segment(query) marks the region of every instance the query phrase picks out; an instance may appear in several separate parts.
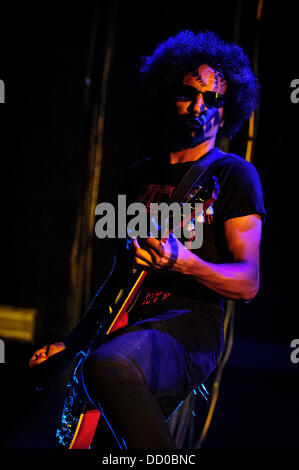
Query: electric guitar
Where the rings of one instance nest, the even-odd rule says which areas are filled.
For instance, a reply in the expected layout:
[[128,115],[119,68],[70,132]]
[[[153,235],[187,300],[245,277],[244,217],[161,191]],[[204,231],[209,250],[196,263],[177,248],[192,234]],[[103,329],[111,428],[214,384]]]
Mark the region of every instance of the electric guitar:
[[[114,331],[127,323],[127,313],[136,297],[148,273],[145,269],[139,268],[135,266],[131,270],[125,287],[118,292],[113,303],[108,306],[108,314],[102,319],[100,329],[102,334],[106,335]],[[190,204],[191,210],[188,215],[183,217],[180,224],[180,228],[186,227],[189,224],[195,225],[196,218],[201,212],[205,213],[207,209],[217,198],[219,191],[219,186],[216,177],[212,177],[208,187],[198,186],[192,189],[188,194],[184,203]],[[167,235],[162,237],[162,241],[165,242],[168,236],[175,231],[175,227],[167,231]],[[194,204],[203,204],[197,207]]]
[[[82,385],[82,365],[87,353],[82,351],[81,356],[78,356],[72,377],[67,386],[67,390],[64,408],[62,416],[61,425],[57,432],[59,444],[70,449],[89,449],[96,431],[101,413],[91,402],[87,394]],[[126,326],[128,322],[128,312],[132,305],[149,271],[135,266],[131,270],[128,277],[126,285],[118,291],[114,299],[104,312],[101,312],[101,317],[97,323],[98,326],[96,342],[98,347],[106,338],[106,336],[122,327]],[[212,176],[204,187],[200,186],[193,187],[189,192],[185,199],[185,203],[190,204],[191,208],[187,216],[181,217],[180,228],[186,227],[190,223],[194,225],[200,213],[205,214],[206,211],[217,198],[219,191],[219,185],[216,177]],[[67,354],[67,351],[63,351],[45,361],[41,366],[48,364],[48,368],[53,374],[59,363],[59,355]],[[166,236],[162,237],[162,241],[166,241],[167,237],[175,230],[170,228]],[[53,364],[51,369],[51,360]]]

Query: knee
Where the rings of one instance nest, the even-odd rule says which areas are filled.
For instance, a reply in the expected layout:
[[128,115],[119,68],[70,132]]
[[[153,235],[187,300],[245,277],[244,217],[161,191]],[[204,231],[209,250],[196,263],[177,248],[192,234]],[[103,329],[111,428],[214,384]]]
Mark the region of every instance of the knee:
[[95,373],[98,372],[97,376],[101,370],[100,362],[96,357],[94,354],[90,354],[84,361],[83,365],[82,370],[84,381],[88,387],[92,383]]
[[104,378],[110,368],[114,368],[117,367],[117,359],[113,358],[103,358],[99,352],[95,351],[88,356],[84,361],[83,372],[84,380],[89,384],[93,382],[96,376],[97,383],[102,378]]
[[87,386],[92,388],[96,387],[97,388],[103,384],[109,384],[127,381],[138,372],[134,366],[128,359],[119,355],[110,355],[104,354],[99,350],[89,355],[84,362],[83,371],[83,377]]

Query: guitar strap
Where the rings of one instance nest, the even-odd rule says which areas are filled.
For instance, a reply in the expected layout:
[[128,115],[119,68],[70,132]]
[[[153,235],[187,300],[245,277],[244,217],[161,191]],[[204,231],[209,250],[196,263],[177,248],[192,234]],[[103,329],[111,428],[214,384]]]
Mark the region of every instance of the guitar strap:
[[214,166],[212,164],[217,162],[222,157],[226,156],[226,154],[217,148],[213,148],[204,156],[200,158],[196,161],[194,163],[187,172],[179,184],[175,189],[168,203],[177,202],[182,202],[190,191],[193,186],[201,184],[204,178],[212,175],[212,170]]

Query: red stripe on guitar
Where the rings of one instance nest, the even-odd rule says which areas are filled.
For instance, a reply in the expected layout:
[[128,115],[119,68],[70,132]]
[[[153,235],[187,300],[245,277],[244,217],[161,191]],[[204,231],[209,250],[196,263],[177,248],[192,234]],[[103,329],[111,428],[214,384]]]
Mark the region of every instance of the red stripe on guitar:
[[123,305],[120,311],[109,329],[107,334],[127,325],[128,321],[128,317],[127,310],[133,301],[139,288],[143,281],[147,273],[147,271],[143,271],[137,281],[129,295]]
[[74,437],[69,449],[89,449],[90,446],[94,437],[100,416],[100,412],[96,409],[92,409],[84,412],[80,417],[80,422],[77,426],[77,432]]

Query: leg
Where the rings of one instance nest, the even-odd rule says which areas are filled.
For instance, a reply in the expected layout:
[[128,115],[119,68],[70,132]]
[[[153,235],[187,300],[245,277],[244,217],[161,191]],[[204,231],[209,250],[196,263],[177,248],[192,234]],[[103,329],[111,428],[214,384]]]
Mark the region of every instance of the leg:
[[[129,448],[176,448],[165,422],[165,418],[158,404],[157,399],[179,393],[185,392],[186,397],[198,377],[192,378],[190,374],[192,359],[183,342],[167,331],[171,329],[172,320],[166,321],[142,322],[128,328],[93,352],[87,360],[84,366],[83,373],[87,389],[92,399],[98,403],[103,412],[118,438],[123,437]],[[179,315],[178,323],[184,322],[184,315]],[[176,324],[175,330],[180,325]]]

